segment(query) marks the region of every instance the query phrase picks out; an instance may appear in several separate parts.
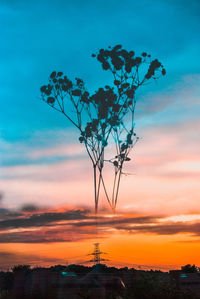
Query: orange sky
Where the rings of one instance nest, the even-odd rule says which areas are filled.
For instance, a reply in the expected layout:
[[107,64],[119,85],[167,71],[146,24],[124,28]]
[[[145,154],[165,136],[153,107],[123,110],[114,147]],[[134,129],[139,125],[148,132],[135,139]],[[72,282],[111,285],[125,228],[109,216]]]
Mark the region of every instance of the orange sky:
[[[200,262],[199,257],[200,241],[199,237],[200,215],[198,214],[174,216],[168,217],[161,215],[153,215],[149,216],[138,214],[127,214],[123,213],[112,215],[114,214],[103,213],[99,214],[97,229],[94,215],[84,209],[80,210],[62,208],[55,210],[52,209],[34,212],[23,212],[19,218],[23,219],[21,223],[21,229],[11,227],[16,225],[16,216],[14,224],[10,220],[10,228],[6,228],[2,230],[0,237],[0,242],[6,242],[6,238],[12,243],[1,243],[0,250],[3,258],[7,254],[9,261],[1,258],[1,267],[11,267],[13,263],[19,263],[19,261],[33,265],[45,265],[72,263],[83,263],[89,259],[87,254],[93,252],[93,242],[99,242],[102,250],[108,254],[104,257],[109,259],[108,265],[125,266],[146,269],[160,269],[165,270],[178,268],[182,265],[189,263],[198,265]],[[36,223],[34,220],[35,214],[40,215]],[[61,219],[55,222],[55,215]],[[63,217],[62,213],[66,213]]]

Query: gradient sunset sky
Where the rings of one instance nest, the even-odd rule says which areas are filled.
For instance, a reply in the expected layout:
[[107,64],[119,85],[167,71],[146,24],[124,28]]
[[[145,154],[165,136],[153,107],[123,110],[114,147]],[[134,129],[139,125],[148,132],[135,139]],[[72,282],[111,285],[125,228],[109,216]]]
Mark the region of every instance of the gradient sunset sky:
[[[88,259],[87,254],[93,250],[93,243],[98,240],[101,244],[102,250],[108,252],[109,264],[122,266],[163,269],[177,268],[188,263],[200,265],[200,126],[200,0],[156,0],[92,1],[10,0],[1,0],[0,5],[0,34],[1,38],[0,55],[0,165],[0,268],[6,268],[17,264],[46,265],[83,262]],[[132,159],[125,170],[133,175],[124,176],[121,185],[117,213],[113,216],[102,194],[100,206],[98,237],[96,233],[96,225],[94,211],[91,165],[83,146],[78,141],[79,134],[62,115],[53,110],[40,100],[40,86],[46,83],[48,76],[53,70],[62,71],[70,78],[81,77],[92,92],[108,83],[112,76],[103,71],[99,63],[91,57],[92,52],[121,43],[126,50],[133,50],[139,55],[145,51],[162,62],[167,72],[166,76],[138,90],[136,113],[136,131],[140,139],[130,155]],[[107,175],[107,183],[111,184],[111,177]]]

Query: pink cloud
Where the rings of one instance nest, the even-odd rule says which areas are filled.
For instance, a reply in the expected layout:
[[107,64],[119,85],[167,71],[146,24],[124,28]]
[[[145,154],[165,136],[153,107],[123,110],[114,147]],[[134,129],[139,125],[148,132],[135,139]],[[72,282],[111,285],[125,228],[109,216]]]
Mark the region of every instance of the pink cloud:
[[[200,135],[198,131],[200,124],[200,120],[192,120],[184,123],[167,123],[160,126],[156,122],[152,123],[150,127],[141,127],[137,128],[137,133],[141,138],[131,153],[132,160],[126,164],[125,172],[133,175],[123,176],[121,186],[119,197],[119,208],[125,209],[128,207],[135,211],[153,213],[165,210],[167,214],[181,212],[185,213],[192,210],[200,210],[199,199],[200,155]],[[1,190],[5,193],[5,200],[10,204],[30,202],[43,202],[50,205],[63,204],[68,204],[72,202],[76,205],[88,204],[93,206],[93,187],[91,163],[85,152],[84,146],[80,144],[70,144],[66,145],[62,144],[43,149],[32,149],[26,154],[32,164],[32,161],[40,158],[65,156],[71,158],[62,162],[31,165],[23,165],[6,167],[2,167],[1,172],[3,175],[3,179],[0,185]],[[178,97],[174,102],[174,106],[175,112],[180,106],[187,110],[191,107],[197,107],[197,98],[194,94],[196,89],[190,92],[189,87],[180,91]],[[113,170],[112,165],[105,164],[111,168],[105,171],[105,180],[111,192]],[[104,194],[100,202],[106,203]],[[189,85],[192,78],[186,78]],[[109,154],[113,147],[108,148]],[[9,146],[4,143],[4,147]]]
[[40,149],[38,149],[31,151],[28,155],[29,158],[32,159],[44,158],[58,156],[65,156],[72,157],[85,154],[85,150],[83,145],[79,144],[72,144],[66,145],[62,144],[57,146]]

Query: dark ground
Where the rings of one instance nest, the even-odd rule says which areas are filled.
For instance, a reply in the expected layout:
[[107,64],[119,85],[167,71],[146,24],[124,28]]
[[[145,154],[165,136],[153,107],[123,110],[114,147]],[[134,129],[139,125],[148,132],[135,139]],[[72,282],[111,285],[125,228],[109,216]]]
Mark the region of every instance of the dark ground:
[[195,299],[200,298],[200,278],[199,269],[193,266],[187,265],[186,268],[182,267],[182,271],[171,271],[171,273],[159,271],[147,271],[124,268],[108,267],[104,265],[97,265],[92,267],[88,267],[80,265],[75,265],[63,266],[59,265],[48,268],[31,268],[27,265],[16,266],[9,272],[0,272],[0,299],[48,299],[52,298],[57,299],[78,299],[82,298],[89,299],[117,299],[121,298],[126,299]]

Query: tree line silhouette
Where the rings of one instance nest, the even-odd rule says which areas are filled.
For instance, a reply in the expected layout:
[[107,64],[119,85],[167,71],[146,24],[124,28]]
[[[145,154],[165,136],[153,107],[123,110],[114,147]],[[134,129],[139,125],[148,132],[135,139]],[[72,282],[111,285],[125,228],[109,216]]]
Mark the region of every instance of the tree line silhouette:
[[[95,298],[116,299],[120,292],[110,279],[111,278],[118,277],[123,280],[125,286],[124,291],[120,293],[123,299],[198,299],[199,297],[194,293],[192,289],[180,290],[177,286],[175,281],[168,272],[148,270],[138,270],[126,267],[122,268],[108,267],[102,264],[100,272],[91,276],[86,276],[94,271],[95,266],[90,267],[72,264],[67,266],[58,265],[47,268],[38,267],[32,268],[28,265],[19,265],[12,268],[12,271],[6,272],[0,272],[0,299],[34,299],[67,298],[65,297],[59,297],[60,288],[64,288],[63,294],[66,294],[70,289],[72,294],[76,291],[78,298],[82,298],[95,299],[89,295],[88,288],[93,290],[97,294]],[[98,292],[100,293],[102,287],[96,285],[95,280],[102,279],[103,276],[106,277],[106,281],[110,283],[105,287],[109,289],[108,295],[105,297],[98,297]],[[195,273],[199,275],[199,268],[194,265],[189,265],[182,266],[182,272],[187,273]],[[70,277],[66,278],[62,277],[63,271],[72,272],[76,274],[78,278]],[[78,279],[78,280],[82,281],[81,287],[74,282]],[[59,283],[61,277],[63,283]],[[89,282],[87,277],[91,277]]]

